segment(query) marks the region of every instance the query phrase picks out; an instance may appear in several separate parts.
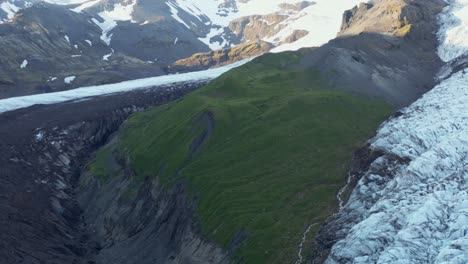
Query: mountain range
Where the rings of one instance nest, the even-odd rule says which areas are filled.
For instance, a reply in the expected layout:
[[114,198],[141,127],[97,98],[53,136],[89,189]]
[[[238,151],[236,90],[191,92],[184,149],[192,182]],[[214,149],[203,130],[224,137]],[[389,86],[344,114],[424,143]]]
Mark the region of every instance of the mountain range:
[[[278,51],[285,49],[297,49],[308,45],[321,44],[333,36],[333,31],[325,33],[317,31],[322,28],[338,27],[339,19],[329,25],[319,25],[325,20],[314,18],[313,13],[320,13],[325,17],[338,16],[341,11],[324,2],[319,4],[306,1],[289,4],[278,1],[267,4],[256,1],[238,1],[228,0],[221,2],[211,0],[195,1],[155,1],[143,0],[121,1],[43,1],[3,0],[0,4],[0,20],[1,52],[8,55],[1,58],[2,67],[0,71],[0,98],[64,90],[84,86],[111,83],[127,80],[214,67],[234,62],[246,57],[260,55],[275,47]],[[195,66],[188,60],[183,60],[197,53],[206,53],[210,56],[218,56],[210,51],[225,53],[225,58],[221,61],[215,58],[209,63],[200,63],[195,67],[180,67],[180,63],[187,62],[189,66]],[[240,44],[255,43],[260,42],[268,42],[268,45],[249,46],[249,50],[239,49],[236,54],[220,50],[231,48]],[[320,37],[312,37],[317,32]]]

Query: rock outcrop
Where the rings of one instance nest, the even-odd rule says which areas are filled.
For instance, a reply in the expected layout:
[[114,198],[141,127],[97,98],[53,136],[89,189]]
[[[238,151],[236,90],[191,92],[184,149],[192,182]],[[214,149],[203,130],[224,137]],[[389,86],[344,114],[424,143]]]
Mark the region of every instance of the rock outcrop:
[[[131,167],[124,158],[111,156],[109,162],[113,164],[113,170],[111,179],[103,179],[95,176],[88,172],[81,176],[81,183],[78,189],[80,204],[84,211],[87,231],[98,246],[95,258],[96,263],[101,264],[112,263],[119,264],[136,263],[140,264],[161,263],[192,263],[196,264],[211,263],[216,264],[229,263],[229,257],[219,246],[203,239],[194,214],[195,201],[188,195],[186,184],[182,181],[178,182],[169,188],[160,184],[157,178],[141,180],[137,179]],[[108,144],[106,148],[112,147]]]
[[308,51],[302,60],[302,67],[317,70],[327,83],[338,88],[383,98],[397,108],[409,105],[434,86],[436,74],[443,64],[436,53],[437,39],[435,32],[437,28],[437,16],[446,4],[443,0],[424,1],[420,0],[411,1],[403,0],[381,0],[374,1],[370,4],[363,4],[344,14],[342,30],[338,35],[339,37],[318,49]]
[[255,42],[250,42],[231,48],[223,49],[206,53],[197,53],[192,56],[188,58],[176,61],[174,66],[171,67],[170,71],[188,70],[192,71],[194,70],[198,70],[221,66],[229,64],[245,59],[250,58],[261,55],[269,51],[273,46],[272,44],[262,41],[257,41]]
[[[149,105],[157,105],[171,101],[205,84],[204,82],[191,84],[184,83],[152,90],[138,91],[81,101],[45,106],[37,106],[0,114],[0,148],[2,152],[0,159],[0,223],[0,255],[3,263],[43,263],[58,264],[81,263],[96,263],[96,254],[107,245],[100,245],[93,240],[84,224],[77,197],[76,189],[80,173],[91,153],[105,143],[131,113],[142,110]],[[200,246],[199,256],[204,254]],[[166,204],[167,208],[175,207]]]

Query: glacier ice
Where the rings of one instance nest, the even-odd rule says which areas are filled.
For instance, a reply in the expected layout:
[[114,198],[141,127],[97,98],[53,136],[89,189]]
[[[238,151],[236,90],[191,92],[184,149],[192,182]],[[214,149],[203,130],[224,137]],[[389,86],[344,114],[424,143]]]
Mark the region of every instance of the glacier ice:
[[[468,94],[468,74],[458,72],[426,94],[418,101],[402,111],[403,115],[388,121],[379,130],[375,138],[371,140],[371,148],[381,150],[389,156],[395,156],[408,161],[395,167],[390,178],[374,172],[365,174],[357,185],[344,209],[361,216],[361,220],[350,229],[346,237],[334,245],[327,263],[468,263]],[[374,162],[379,164],[385,156]]]
[[[400,116],[390,119],[380,127],[376,136],[369,142],[371,148],[385,154],[374,161],[357,184],[345,206],[339,214],[354,216],[344,227],[345,236],[334,244],[326,263],[468,263],[468,73],[462,70],[448,75],[434,88],[410,106],[402,110]],[[450,62],[468,55],[468,0],[452,0],[440,17],[439,46],[438,52],[443,61]]]
[[[83,87],[65,91],[52,93],[40,94],[9,98],[0,100],[0,113],[30,106],[37,104],[51,104],[101,95],[107,95],[115,93],[131,91],[132,90],[148,88],[156,86],[162,86],[174,83],[194,82],[213,79],[232,69],[241,66],[254,58],[240,61],[232,64],[217,68],[202,71],[153,77],[128,81],[119,83],[93,86]],[[70,81],[70,83],[75,79],[70,76],[63,81]],[[58,78],[54,77],[49,79],[49,81],[53,81]]]

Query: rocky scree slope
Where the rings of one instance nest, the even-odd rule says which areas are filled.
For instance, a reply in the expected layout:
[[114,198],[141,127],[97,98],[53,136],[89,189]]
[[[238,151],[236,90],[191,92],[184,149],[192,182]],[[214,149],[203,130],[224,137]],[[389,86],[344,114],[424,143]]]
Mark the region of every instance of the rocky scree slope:
[[0,98],[29,94],[58,91],[91,84],[98,84],[114,82],[151,75],[160,75],[164,73],[160,66],[143,61],[117,53],[113,54],[113,50],[103,43],[100,38],[100,29],[95,25],[89,22],[89,18],[75,13],[61,6],[39,3],[18,12],[11,22],[0,24],[0,61],[2,65],[0,69]]
[[436,82],[434,77],[442,66],[442,61],[437,55],[437,37],[434,33],[437,29],[437,16],[442,10],[446,3],[440,0],[423,1],[391,0],[380,0],[361,5],[345,13],[343,17],[342,29],[338,37],[320,48],[313,50],[303,57],[301,67],[305,69],[316,69],[327,81],[329,85],[347,89],[352,92],[361,92],[383,98],[397,109],[410,104],[433,87]]
[[99,250],[99,244],[91,240],[86,228],[83,224],[81,210],[77,201],[76,188],[81,169],[93,151],[107,142],[108,138],[113,134],[131,113],[142,110],[151,105],[158,105],[175,99],[201,86],[204,82],[190,84],[186,83],[90,99],[60,104],[36,106],[0,114],[0,148],[2,152],[0,159],[0,201],[1,207],[0,222],[0,257],[3,263],[45,263],[58,264],[81,263],[94,263],[95,252]]

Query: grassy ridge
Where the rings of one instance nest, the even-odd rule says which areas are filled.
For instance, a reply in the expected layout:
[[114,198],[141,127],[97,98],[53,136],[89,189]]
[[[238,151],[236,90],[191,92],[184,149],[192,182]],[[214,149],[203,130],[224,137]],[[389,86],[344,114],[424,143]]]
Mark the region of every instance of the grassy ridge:
[[[249,233],[248,239],[235,251],[235,257],[247,263],[291,263],[295,261],[297,246],[308,224],[323,222],[336,206],[336,193],[343,184],[354,150],[365,142],[373,133],[377,127],[390,113],[391,109],[382,102],[326,88],[314,72],[285,70],[299,58],[300,53],[269,54],[224,75],[207,86],[176,102],[132,116],[120,135],[117,150],[129,156],[138,177],[159,177],[164,183],[169,185],[180,177],[187,179],[192,195],[198,199],[197,215],[201,220],[202,229],[206,236],[228,248],[238,233]],[[214,114],[215,128],[208,142],[180,174],[175,173],[187,163],[191,143],[203,128],[194,129],[196,121],[200,115],[207,112]],[[105,175],[105,157],[109,151],[105,149],[100,152],[91,168],[99,175]]]

